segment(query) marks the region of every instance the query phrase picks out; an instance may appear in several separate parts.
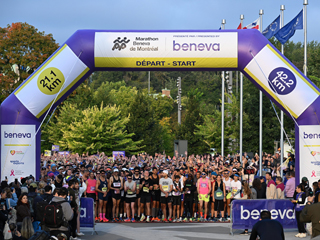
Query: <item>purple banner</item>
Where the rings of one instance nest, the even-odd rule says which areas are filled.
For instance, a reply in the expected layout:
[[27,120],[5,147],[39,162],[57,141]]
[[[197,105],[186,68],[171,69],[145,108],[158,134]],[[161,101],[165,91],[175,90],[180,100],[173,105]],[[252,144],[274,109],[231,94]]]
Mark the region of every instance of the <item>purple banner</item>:
[[125,151],[113,151],[113,159],[116,160],[118,156],[122,156],[125,157]]
[[234,200],[232,203],[232,229],[252,229],[253,225],[260,219],[260,212],[264,210],[270,210],[273,220],[277,220],[282,224],[283,228],[297,228],[297,225],[295,217],[294,204],[287,200],[270,200],[263,199],[259,200]]
[[60,147],[59,149],[59,145],[52,145],[52,151],[59,151]]
[[92,198],[81,198],[80,201],[80,207],[81,205],[80,212],[80,227],[94,228],[94,202]]
[[65,156],[70,155],[70,152],[68,151],[61,151],[57,153],[60,155]]

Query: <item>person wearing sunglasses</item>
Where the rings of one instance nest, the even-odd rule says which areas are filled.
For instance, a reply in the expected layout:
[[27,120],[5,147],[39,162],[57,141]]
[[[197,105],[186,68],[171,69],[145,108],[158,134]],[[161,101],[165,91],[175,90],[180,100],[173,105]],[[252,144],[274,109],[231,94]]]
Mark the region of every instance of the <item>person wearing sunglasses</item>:
[[[127,175],[127,181],[125,182],[124,189],[126,193],[126,199],[125,197],[127,215],[127,219],[125,219],[125,222],[135,222],[134,216],[135,212],[135,208],[136,192],[136,182],[132,180],[132,173],[129,173],[128,177]],[[130,218],[131,215],[131,220]]]
[[141,178],[142,178],[140,174],[140,169],[139,167],[135,167],[134,170],[134,175],[132,177],[133,180],[136,184],[136,200],[137,212],[137,216],[136,221],[139,221],[140,219],[141,210],[140,205],[141,196],[140,191],[142,186],[141,183]]
[[[208,178],[206,177],[207,175],[205,171],[202,171],[201,176],[202,177],[198,180],[197,185],[198,195],[200,207],[199,211],[200,213],[200,221],[204,221],[207,219],[208,205],[210,199],[211,185]],[[204,214],[203,214],[202,210],[204,204]]]
[[[107,194],[109,190],[108,187],[108,181],[106,177],[104,169],[99,172],[100,173],[100,177],[98,178],[97,176],[96,191],[98,192],[99,206],[99,218],[100,222],[106,222],[110,221],[106,218],[106,208],[108,200]],[[98,176],[98,173],[97,174]]]

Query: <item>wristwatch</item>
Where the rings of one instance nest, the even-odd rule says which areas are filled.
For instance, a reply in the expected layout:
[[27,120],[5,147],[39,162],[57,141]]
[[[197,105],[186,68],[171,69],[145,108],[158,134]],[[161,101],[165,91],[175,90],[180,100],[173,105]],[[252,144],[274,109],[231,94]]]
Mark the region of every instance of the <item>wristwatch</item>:
[[308,200],[307,204],[310,205],[313,203],[309,201]]

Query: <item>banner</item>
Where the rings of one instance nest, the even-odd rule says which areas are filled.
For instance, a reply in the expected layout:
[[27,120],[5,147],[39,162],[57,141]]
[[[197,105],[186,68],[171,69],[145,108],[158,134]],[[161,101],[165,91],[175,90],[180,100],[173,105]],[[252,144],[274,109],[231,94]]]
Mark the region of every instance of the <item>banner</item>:
[[95,32],[94,58],[96,67],[117,68],[179,68],[183,67],[194,68],[214,68],[223,67],[236,68],[238,65],[238,34],[234,32],[148,32]]
[[113,158],[115,161],[118,156],[122,156],[125,157],[125,151],[113,151],[112,155],[113,153]]
[[51,154],[51,150],[45,150],[44,152],[44,156],[49,156],[50,158]]
[[232,229],[252,229],[253,225],[260,219],[260,212],[264,210],[270,210],[273,220],[277,220],[282,224],[283,228],[297,228],[297,225],[295,217],[294,204],[287,200],[270,200],[263,199],[259,200],[233,200],[232,205],[231,212],[232,210]]
[[15,178],[23,178],[30,175],[35,176],[36,174],[36,166],[35,161],[36,157],[35,150],[35,129],[36,129],[35,125],[1,125],[1,180],[4,180],[6,176],[9,183],[14,181]]
[[59,151],[60,149],[59,145],[52,145],[52,151]]
[[68,151],[61,151],[57,153],[61,156],[65,156],[70,155],[70,152]]
[[309,181],[309,185],[312,185],[313,182],[317,182],[320,176],[320,125],[299,125],[299,157],[303,160],[303,164],[301,161],[299,168],[300,173],[299,175],[300,177],[299,182],[301,182],[302,177],[307,177]]
[[94,202],[92,198],[81,198],[80,201],[80,207],[81,205],[80,212],[80,227],[82,227],[93,228],[95,223],[94,214]]

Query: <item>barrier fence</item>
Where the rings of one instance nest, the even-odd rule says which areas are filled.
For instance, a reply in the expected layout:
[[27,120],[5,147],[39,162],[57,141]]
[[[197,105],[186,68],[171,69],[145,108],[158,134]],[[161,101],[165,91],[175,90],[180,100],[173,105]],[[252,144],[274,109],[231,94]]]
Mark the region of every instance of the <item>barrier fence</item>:
[[253,225],[260,219],[260,212],[264,210],[269,210],[271,213],[273,219],[279,221],[282,225],[284,229],[290,229],[297,228],[297,222],[296,224],[294,205],[290,200],[282,200],[256,199],[248,200],[236,200],[232,201],[231,206],[231,222],[230,233],[233,234],[233,229],[252,229]]

